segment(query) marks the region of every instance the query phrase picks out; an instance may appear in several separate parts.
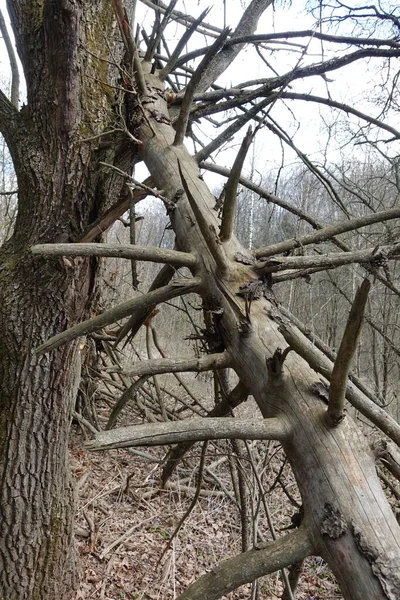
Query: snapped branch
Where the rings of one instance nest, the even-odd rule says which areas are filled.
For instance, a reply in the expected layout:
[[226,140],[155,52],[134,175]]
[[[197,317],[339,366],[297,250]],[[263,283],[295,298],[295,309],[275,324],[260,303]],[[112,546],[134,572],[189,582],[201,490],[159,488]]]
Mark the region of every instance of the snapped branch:
[[[378,406],[359,390],[353,382],[349,381],[347,383],[346,398],[350,403],[389,437],[400,446],[400,425],[382,408]],[[330,381],[333,368],[333,362],[314,346],[310,340],[294,327],[287,323],[282,322],[279,328],[279,330],[291,348],[308,363],[312,369]]]
[[250,126],[242,142],[241,146],[233,164],[232,168],[225,187],[225,197],[223,207],[220,231],[220,240],[223,242],[227,241],[232,237],[237,200],[237,193],[242,167],[253,138],[252,128]]
[[287,252],[295,248],[301,247],[312,244],[318,244],[325,241],[330,240],[336,235],[361,228],[377,222],[383,222],[400,217],[400,208],[395,208],[385,211],[381,211],[365,216],[340,222],[332,226],[322,228],[315,232],[301,236],[297,238],[291,238],[275,244],[255,250],[253,255],[260,260],[280,253]]
[[72,244],[44,244],[32,246],[30,251],[34,254],[53,256],[95,256],[121,258],[170,264],[176,267],[185,267],[192,268],[197,265],[197,258],[192,254],[163,248],[142,246],[133,245],[127,246],[116,244],[91,243],[87,244],[81,243],[74,243]]
[[258,578],[275,572],[299,561],[312,554],[314,550],[306,529],[303,525],[296,531],[276,541],[259,544],[257,548],[243,553],[233,558],[222,562],[219,566],[196,581],[179,596],[177,600],[217,600],[244,584],[252,582]]
[[400,245],[396,245],[384,246],[351,252],[346,252],[328,253],[316,256],[310,255],[286,257],[274,257],[264,261],[260,261],[254,264],[254,268],[258,273],[267,274],[294,269],[308,269],[308,268],[321,270],[333,268],[337,266],[356,263],[361,264],[372,263],[378,265],[389,259],[400,259]]
[[152,423],[119,428],[97,433],[95,439],[87,442],[86,447],[90,450],[99,451],[125,447],[166,445],[187,442],[224,439],[259,439],[284,441],[290,437],[290,428],[284,419],[278,418],[262,419],[258,420],[250,419],[240,419],[229,417],[210,418]]
[[357,291],[349,315],[348,319],[332,372],[330,381],[329,402],[327,413],[329,422],[336,426],[343,419],[344,411],[345,397],[349,373],[354,354],[356,350],[360,336],[366,303],[371,285],[369,279],[365,279]]
[[198,278],[183,280],[177,280],[166,286],[138,297],[122,303],[96,317],[87,320],[72,327],[65,331],[54,336],[36,348],[33,352],[38,355],[43,354],[77,338],[84,335],[95,332],[124,318],[139,310],[154,308],[157,304],[188,293],[197,292],[202,281]]

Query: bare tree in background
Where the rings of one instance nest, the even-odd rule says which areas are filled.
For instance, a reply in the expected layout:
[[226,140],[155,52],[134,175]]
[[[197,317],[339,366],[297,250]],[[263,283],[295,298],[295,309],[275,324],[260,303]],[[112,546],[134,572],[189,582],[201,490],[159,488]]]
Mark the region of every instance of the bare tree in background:
[[[209,330],[218,340],[218,350],[199,358],[154,359],[134,365],[129,375],[143,377],[165,372],[233,369],[241,380],[234,390],[225,389],[225,396],[208,419],[157,424],[99,433],[89,447],[96,450],[137,445],[152,445],[224,438],[280,440],[295,474],[302,497],[304,516],[299,530],[228,560],[184,591],[180,599],[219,598],[242,584],[295,563],[314,553],[323,557],[334,572],[345,598],[353,600],[396,599],[400,585],[400,530],[376,475],[374,458],[361,431],[343,409],[345,398],[398,445],[400,428],[361,383],[347,378],[360,331],[370,285],[375,278],[398,295],[387,265],[400,256],[399,246],[394,241],[358,251],[348,246],[338,237],[343,233],[400,216],[399,206],[352,219],[331,181],[294,144],[290,132],[275,120],[273,109],[284,103],[310,102],[345,112],[360,123],[360,135],[377,145],[384,136],[385,152],[399,139],[400,133],[386,117],[396,102],[395,76],[389,68],[400,56],[398,7],[349,8],[337,2],[316,6],[315,25],[311,30],[256,34],[259,18],[273,23],[272,0],[249,1],[234,31],[210,25],[206,12],[195,18],[178,10],[178,3],[142,2],[154,12],[153,31],[133,33],[135,17],[129,2],[96,0],[45,2],[7,1],[27,85],[27,105],[20,110],[2,94],[0,98],[0,126],[12,154],[18,181],[19,209],[14,234],[1,250],[0,355],[1,433],[0,462],[2,470],[0,555],[1,595],[5,600],[70,597],[74,574],[71,557],[72,495],[66,468],[66,446],[73,403],[79,378],[77,339],[127,317],[118,339],[133,335],[161,302],[192,292],[201,296]],[[284,210],[294,211],[315,230],[303,236],[249,251],[237,242],[233,230],[238,183],[254,189],[254,183],[240,177],[249,144],[265,129],[279,137],[325,185],[344,218],[329,228],[262,188],[255,191]],[[281,282],[345,264],[358,264],[364,279],[353,299],[350,316],[337,356],[327,355],[323,346],[310,340],[292,316],[275,299],[273,287]],[[176,238],[175,250],[130,245],[127,249],[88,244],[137,199],[150,192],[164,200]],[[116,256],[165,263],[150,291],[84,322],[96,284],[95,256]],[[366,58],[386,67],[388,75],[380,115],[371,116],[336,99],[328,80],[350,64],[358,63],[363,70]],[[244,48],[256,49],[267,77],[223,87],[217,82]],[[211,159],[230,139],[251,124],[230,169],[219,168]],[[214,209],[216,202],[200,175],[199,167],[227,176],[220,212]],[[232,406],[252,394],[263,418],[257,421],[225,418]],[[151,175],[143,185],[130,176],[135,162],[143,161]],[[306,83],[316,76],[326,83],[324,95],[309,94]],[[334,252],[319,245],[319,252],[293,256],[293,250],[327,242],[335,246]],[[206,144],[196,124],[204,120],[218,127]],[[172,47],[167,44],[169,23],[183,34]],[[187,50],[198,33],[210,43]],[[286,67],[275,61],[278,48],[284,48]],[[190,269],[193,277],[178,276],[181,266]],[[317,40],[321,46],[318,59],[311,50]],[[185,138],[193,140],[193,154],[184,145]],[[170,458],[177,459],[182,452],[178,447]]]

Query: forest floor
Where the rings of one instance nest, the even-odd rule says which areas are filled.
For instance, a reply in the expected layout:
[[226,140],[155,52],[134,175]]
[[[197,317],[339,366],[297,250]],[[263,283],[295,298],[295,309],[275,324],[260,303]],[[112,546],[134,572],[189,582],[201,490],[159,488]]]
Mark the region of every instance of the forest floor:
[[[76,600],[173,600],[191,583],[225,559],[241,552],[241,532],[240,515],[234,499],[231,473],[224,445],[210,446],[207,457],[208,472],[204,476],[201,495],[168,550],[167,545],[172,533],[190,506],[196,491],[196,466],[199,462],[201,446],[194,446],[189,460],[171,479],[166,490],[160,487],[161,460],[166,450],[152,448],[145,452],[153,457],[153,461],[121,449],[102,453],[87,452],[84,446],[85,434],[75,425],[71,441],[72,470],[76,480],[77,494],[76,544],[81,578]],[[321,559],[314,557],[306,560],[295,596],[296,600],[332,600],[342,598],[332,575]],[[248,584],[225,597],[232,600],[249,599],[270,600],[280,598],[282,593],[281,575],[278,573],[258,580],[256,590]],[[278,537],[286,534],[282,530],[291,524],[291,516],[294,512],[280,486],[276,485],[268,496],[269,508]],[[252,516],[252,529],[258,531],[258,539],[271,539],[265,515],[259,508],[262,504],[250,476],[246,476],[250,488],[249,500]],[[283,462],[276,444],[270,445],[264,456],[259,448],[254,446],[252,451],[259,464],[267,465],[263,472],[274,482]],[[296,488],[289,471],[285,477],[287,490]]]

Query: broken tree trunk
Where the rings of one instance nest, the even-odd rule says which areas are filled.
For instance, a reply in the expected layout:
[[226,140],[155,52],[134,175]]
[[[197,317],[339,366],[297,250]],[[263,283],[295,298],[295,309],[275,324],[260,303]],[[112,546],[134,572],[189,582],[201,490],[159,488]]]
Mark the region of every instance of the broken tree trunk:
[[[173,146],[175,133],[171,124],[161,82],[156,76],[145,72],[147,90],[144,98],[149,125],[146,120],[140,125],[141,155],[149,170],[156,186],[172,199],[183,186],[187,195],[180,198],[171,214],[171,222],[176,235],[177,249],[198,255],[198,266],[193,269],[193,275],[202,279],[201,296],[220,314],[218,328],[232,360],[232,366],[256,400],[264,418],[284,416],[290,423],[292,438],[283,444],[297,480],[304,504],[305,520],[314,553],[322,555],[333,571],[347,600],[395,599],[400,588],[400,530],[378,480],[373,457],[363,435],[349,416],[335,428],[330,427],[326,418],[326,404],[313,390],[318,378],[305,361],[293,352],[288,355],[283,365],[279,363],[278,349],[287,345],[278,328],[280,323],[270,316],[271,309],[278,310],[271,294],[256,301],[238,297],[239,288],[258,278],[250,266],[234,262],[235,253],[247,254],[234,237],[222,245],[219,239],[217,218],[212,209],[214,198],[202,180],[196,163],[183,146]],[[150,66],[143,63],[144,72]]]

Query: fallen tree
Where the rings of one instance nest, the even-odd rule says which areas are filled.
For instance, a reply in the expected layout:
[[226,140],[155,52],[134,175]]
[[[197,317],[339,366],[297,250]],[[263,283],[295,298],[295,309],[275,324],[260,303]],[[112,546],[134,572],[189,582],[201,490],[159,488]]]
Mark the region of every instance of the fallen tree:
[[[143,57],[129,27],[129,14],[119,0],[112,1],[125,52],[122,86],[128,99],[126,107],[127,135],[135,150],[135,160],[142,160],[148,168],[153,192],[164,201],[176,238],[176,251],[171,254],[137,249],[135,256],[167,264],[148,293],[51,336],[36,336],[32,359],[36,365],[67,353],[65,344],[124,317],[129,317],[117,340],[133,334],[149,318],[157,303],[192,291],[201,297],[208,325],[219,338],[221,352],[203,359],[175,361],[176,368],[164,358],[134,373],[139,375],[183,369],[233,369],[240,379],[242,400],[251,392],[263,417],[260,423],[246,423],[250,435],[280,440],[292,467],[302,498],[304,517],[299,531],[230,560],[188,588],[180,598],[217,598],[244,583],[290,565],[313,553],[322,556],[334,572],[346,600],[396,599],[400,585],[400,545],[399,526],[382,489],[376,471],[374,457],[361,430],[344,410],[344,397],[381,427],[398,444],[400,426],[388,415],[373,410],[373,402],[360,388],[347,386],[350,363],[355,350],[369,288],[368,275],[353,303],[352,317],[334,364],[327,358],[321,366],[321,351],[310,345],[305,353],[294,340],[303,335],[275,299],[268,269],[327,268],[344,260],[367,263],[374,273],[386,258],[373,250],[366,256],[353,255],[306,261],[278,257],[261,260],[272,255],[267,249],[254,252],[242,247],[232,233],[238,184],[244,159],[255,132],[248,132],[227,179],[221,219],[214,209],[215,199],[200,175],[199,164],[253,119],[257,131],[269,118],[268,107],[280,100],[289,83],[317,75],[324,75],[362,58],[400,57],[400,46],[394,37],[381,39],[329,36],[330,42],[354,45],[341,56],[302,66],[297,62],[291,71],[232,90],[215,86],[216,80],[231,64],[245,44],[262,44],[255,34],[258,20],[272,4],[272,0],[251,0],[234,32],[207,26],[204,12],[197,20],[175,11],[175,1],[166,7],[146,1],[157,17]],[[226,408],[220,412],[221,426],[204,424],[178,428],[173,422],[146,426],[145,439],[165,443],[238,436],[237,426],[224,419]],[[191,132],[192,120],[233,108],[240,109],[236,118],[207,144],[192,156],[183,142]],[[195,54],[201,58],[193,71],[185,66],[191,56],[181,55],[189,39],[199,29],[216,40]],[[174,50],[165,58],[160,52],[160,43],[169,20],[184,24],[185,32]],[[125,434],[117,429],[98,434],[90,446],[93,450],[120,446]],[[30,243],[34,255],[52,253],[36,241],[63,242],[62,235],[50,236],[39,235]],[[171,281],[175,271],[170,265],[189,267],[193,278]],[[139,428],[136,435],[128,437],[125,445],[145,444]],[[330,389],[323,392],[316,370],[332,381]],[[168,93],[165,88],[175,73],[180,89]],[[79,253],[79,243],[71,250],[64,246],[58,251],[68,257]],[[320,239],[336,241],[341,229],[333,229]],[[2,591],[4,598],[13,598],[11,578]],[[79,321],[84,309],[61,321]],[[316,32],[294,32],[293,36],[313,38]],[[65,438],[70,413],[66,410],[63,428]],[[396,249],[390,249],[388,258],[397,258]],[[78,229],[91,228],[87,218]],[[91,255],[86,243],[81,255]],[[386,273],[378,275],[393,286]],[[75,6],[67,8],[73,16],[77,10]],[[21,598],[34,598],[27,590]],[[400,136],[392,127],[390,135]],[[93,257],[100,251],[93,246]],[[7,103],[8,112],[15,115]]]

